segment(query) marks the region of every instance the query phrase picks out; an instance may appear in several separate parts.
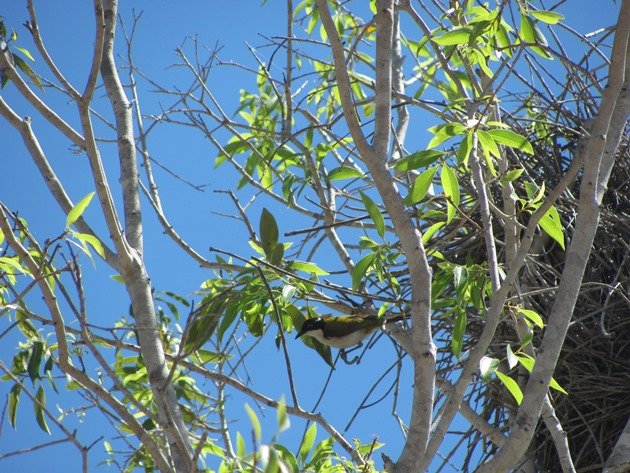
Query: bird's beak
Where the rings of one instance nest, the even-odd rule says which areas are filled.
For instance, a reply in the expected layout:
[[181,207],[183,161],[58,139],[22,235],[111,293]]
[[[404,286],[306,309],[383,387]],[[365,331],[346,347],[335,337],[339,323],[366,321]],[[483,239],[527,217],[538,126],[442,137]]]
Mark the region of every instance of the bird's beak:
[[301,330],[296,334],[295,339],[296,339],[300,338],[303,334]]

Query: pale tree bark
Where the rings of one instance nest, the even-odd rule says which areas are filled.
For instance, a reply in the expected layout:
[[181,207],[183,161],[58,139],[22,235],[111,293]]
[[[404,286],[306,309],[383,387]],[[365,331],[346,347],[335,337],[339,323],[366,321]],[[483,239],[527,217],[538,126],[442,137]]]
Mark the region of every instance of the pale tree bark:
[[392,62],[394,42],[394,0],[378,0],[376,4],[377,11],[375,17],[377,29],[376,50],[375,111],[375,124],[374,139],[371,146],[367,141],[356,116],[343,47],[330,14],[326,0],[317,0],[323,26],[328,34],[332,50],[343,112],[353,139],[383,201],[398,236],[409,267],[412,289],[411,309],[413,350],[410,354],[414,362],[414,387],[412,411],[408,434],[403,452],[396,463],[386,460],[386,468],[396,472],[414,471],[418,469],[428,441],[435,387],[435,363],[436,349],[432,339],[430,306],[431,302],[431,272],[419,231],[414,224],[387,165],[391,138]]
[[[107,0],[104,4],[105,35],[103,57],[100,67],[102,75],[115,117],[119,160],[121,173],[120,181],[123,194],[125,225],[123,244],[118,247],[121,271],[131,302],[143,358],[146,366],[158,413],[160,424],[168,440],[175,471],[193,471],[191,446],[188,431],[178,404],[174,388],[169,378],[169,372],[159,335],[151,291],[151,283],[143,261],[142,223],[139,196],[138,171],[130,105],[119,78],[114,59],[114,44],[118,4],[117,0]],[[111,222],[110,227],[119,227]]]
[[589,141],[577,153],[584,153],[584,166],[576,224],[568,251],[559,287],[535,365],[524,391],[524,397],[507,441],[492,459],[480,468],[480,472],[507,471],[522,458],[533,436],[548,389],[577,299],[582,279],[599,221],[600,207],[614,161],[614,157],[630,112],[630,104],[628,100],[628,89],[630,85],[630,1],[625,0],[622,4],[614,40],[609,73],[609,82],[604,92],[599,110],[594,120]]

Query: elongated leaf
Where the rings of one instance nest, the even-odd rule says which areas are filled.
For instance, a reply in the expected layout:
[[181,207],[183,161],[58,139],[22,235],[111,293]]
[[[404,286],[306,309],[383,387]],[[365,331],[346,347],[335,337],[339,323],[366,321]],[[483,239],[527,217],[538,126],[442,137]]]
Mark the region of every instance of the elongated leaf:
[[433,167],[426,170],[415,179],[412,185],[409,193],[405,199],[405,203],[412,205],[422,200],[428,192],[431,186],[435,174],[437,170],[437,167]]
[[426,244],[436,232],[446,224],[445,222],[436,222],[436,223],[432,225],[426,230],[422,236],[422,242]]
[[555,206],[552,206],[542,217],[539,222],[540,227],[552,238],[560,245],[563,250],[565,249],[565,243],[562,225],[559,214]]
[[520,388],[516,382],[512,378],[505,374],[500,372],[501,371],[496,371],[496,374],[499,379],[512,395],[516,401],[519,406],[523,398],[523,394]]
[[104,248],[102,244],[98,238],[92,235],[83,233],[73,232],[73,236],[80,240],[80,241],[90,245],[102,258],[105,258]]
[[370,217],[373,221],[376,227],[378,233],[381,238],[383,238],[385,233],[385,224],[383,216],[380,210],[371,198],[364,193],[360,192],[361,197],[365,207]]
[[393,166],[399,171],[406,172],[411,170],[423,168],[432,164],[438,159],[444,155],[444,152],[436,150],[424,150],[413,153],[397,161]]
[[359,286],[361,282],[367,271],[374,261],[376,257],[376,253],[368,253],[358,262],[352,270],[352,287],[355,291]]
[[304,435],[302,442],[299,449],[298,457],[301,463],[305,462],[314,444],[317,432],[317,425],[313,422],[309,427]]
[[463,345],[463,341],[466,329],[467,321],[466,310],[461,310],[457,316],[453,332],[451,343],[453,353],[456,357],[460,357]]
[[457,158],[458,164],[464,164],[464,166],[468,167],[468,161],[472,147],[473,140],[473,136],[474,132],[470,131],[460,143],[459,147],[456,154]]
[[36,401],[37,401],[34,405],[35,413],[37,422],[40,428],[44,431],[49,434],[51,433],[45,419],[45,413],[44,408],[46,405],[46,401],[45,392],[42,386],[40,386],[37,392],[36,397]]
[[447,223],[450,223],[456,212],[456,206],[459,206],[460,202],[460,192],[458,180],[453,170],[448,165],[443,165],[441,171],[441,183],[445,194],[448,198],[447,207]]
[[253,433],[254,433],[254,437],[257,443],[260,443],[262,436],[261,424],[253,409],[246,403],[245,406],[246,411],[252,425]]
[[79,201],[70,211],[67,216],[66,223],[66,228],[68,228],[74,224],[82,215],[91,201],[95,193],[96,192],[91,192]]
[[497,142],[507,146],[519,149],[529,154],[534,154],[533,148],[530,142],[525,137],[510,130],[502,129],[493,129],[486,132]]
[[524,169],[520,168],[518,169],[514,169],[510,171],[508,171],[505,175],[500,178],[499,182],[503,185],[512,182],[520,177],[520,176],[524,171]]
[[568,393],[565,389],[561,387],[559,383],[552,377],[550,381],[550,382],[549,386],[554,389],[566,395],[568,395]]
[[564,20],[565,17],[561,14],[552,11],[540,10],[530,10],[529,14],[535,18],[545,23],[550,24],[556,24],[560,21]]
[[44,350],[44,343],[40,341],[35,341],[33,344],[27,368],[27,371],[32,382],[39,378],[39,374],[40,366]]
[[491,155],[497,157],[495,158],[500,158],[500,152],[496,142],[491,135],[487,132],[481,130],[477,130],[476,134],[481,145],[487,156]]
[[330,181],[347,179],[360,178],[364,177],[364,174],[360,171],[353,167],[347,166],[341,166],[330,171],[327,176]]
[[284,397],[282,397],[278,403],[277,414],[277,425],[278,423],[277,432],[279,433],[286,430],[290,427],[290,421],[286,409],[286,403]]
[[461,28],[457,28],[447,32],[437,38],[433,38],[434,42],[440,45],[453,45],[464,44],[468,43],[472,29],[469,27],[465,27]]
[[265,208],[263,208],[260,219],[259,229],[262,248],[268,258],[270,257],[272,252],[278,244],[279,233],[276,221],[272,213]]
[[15,384],[12,388],[9,394],[8,404],[9,416],[9,421],[12,426],[16,429],[17,409],[19,404],[20,398],[21,388],[19,384]]
[[528,309],[519,308],[517,312],[521,314],[524,316],[534,324],[540,328],[544,328],[544,323],[542,317],[536,312],[532,310]]
[[23,48],[19,47],[15,47],[15,49],[21,52],[29,59],[34,62],[35,62],[35,60],[29,51]]
[[314,263],[310,262],[306,262],[297,260],[294,260],[290,262],[289,268],[295,271],[301,271],[313,274],[319,276],[324,276],[330,273],[322,269]]
[[432,138],[427,146],[428,149],[433,148],[439,145],[445,141],[455,136],[460,135],[466,132],[467,128],[463,125],[459,123],[454,122],[429,128],[429,131],[434,134],[433,138]]

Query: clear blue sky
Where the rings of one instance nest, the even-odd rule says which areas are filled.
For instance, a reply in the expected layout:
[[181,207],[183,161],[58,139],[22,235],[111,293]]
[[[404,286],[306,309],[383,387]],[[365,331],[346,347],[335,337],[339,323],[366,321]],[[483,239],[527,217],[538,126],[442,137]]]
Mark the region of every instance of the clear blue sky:
[[[187,85],[180,71],[167,68],[177,60],[174,51],[187,36],[197,35],[201,43],[213,47],[217,42],[222,46],[220,58],[257,67],[245,43],[256,46],[266,43],[259,35],[284,35],[285,20],[284,2],[270,1],[264,6],[253,0],[175,2],[162,0],[123,2],[122,15],[129,21],[132,6],[138,12],[143,11],[134,52],[136,63],[148,75],[165,85]],[[178,230],[190,243],[207,256],[208,246],[223,248],[245,256],[252,254],[243,227],[233,220],[218,216],[212,212],[234,213],[228,198],[212,191],[232,188],[237,176],[227,168],[212,169],[216,151],[193,132],[170,127],[157,130],[150,138],[151,151],[156,159],[195,184],[208,186],[204,193],[196,191],[157,169],[156,173],[166,212]],[[0,200],[26,218],[36,236],[42,239],[58,235],[64,228],[65,217],[49,196],[18,135],[4,122],[0,120],[0,169],[4,170],[0,193]],[[79,89],[83,88],[91,55],[93,24],[90,2],[74,0],[36,1],[41,28],[49,50],[60,68]],[[155,289],[172,291],[189,297],[210,274],[201,270],[166,237],[148,205],[144,202],[147,264]],[[359,366],[339,365],[325,401],[318,409],[341,430],[373,382],[394,360],[395,354],[391,345],[384,337]],[[35,112],[20,102],[10,85],[0,92],[19,114],[32,116],[34,130],[41,135],[46,151],[76,201],[92,190],[92,182],[83,159],[67,150],[67,141],[54,133]],[[110,323],[127,313],[128,301],[120,285],[101,276],[112,272],[101,262],[94,268],[88,262],[84,265],[86,285],[89,289],[89,312],[95,323]],[[250,360],[249,370],[255,388],[273,398],[289,394],[283,362],[275,348],[272,337],[267,337],[257,349],[256,361]],[[395,458],[403,441],[387,401],[381,407],[361,413],[347,436],[369,442],[375,434],[386,445],[386,452]],[[327,369],[319,357],[300,343],[291,341],[290,350],[303,407],[311,406],[326,378]],[[32,454],[16,456],[0,462],[0,471],[39,471],[43,465],[49,473],[76,471],[79,457],[71,447],[55,447]],[[607,0],[571,0],[562,11],[568,24],[583,34],[614,23],[618,6]],[[55,428],[51,437],[41,433],[34,421],[31,402],[23,397],[20,408],[18,431],[13,431],[5,416],[0,432],[0,455],[9,451],[59,438]],[[255,89],[252,77],[233,67],[221,67],[214,70],[210,86],[229,114],[237,104],[239,88]],[[22,23],[29,17],[20,0],[0,0],[0,14],[19,34],[19,45],[36,52]],[[98,439],[106,425],[70,415],[70,426],[74,423],[83,442],[88,443]],[[405,418],[411,390],[410,371],[406,365],[403,375],[399,413]],[[235,425],[246,433],[248,426],[243,405],[246,399],[235,394],[231,413],[241,421]],[[159,100],[169,101],[149,93],[150,87],[142,85],[144,113],[159,113]],[[76,116],[72,107],[49,92],[42,96],[60,110],[76,126]],[[0,341],[1,359],[9,365],[18,339],[10,335]],[[105,146],[104,160],[108,168],[110,181],[115,187],[118,177],[114,150]],[[305,226],[300,221],[286,219],[278,213],[281,234]],[[275,423],[275,412],[266,409],[264,439],[270,440]],[[280,436],[281,441],[301,436],[303,425],[295,419],[292,429]],[[106,471],[95,464],[103,458],[95,446],[90,471]],[[1,383],[0,400],[4,400],[11,383]],[[98,222],[96,210],[91,208],[86,215]],[[51,391],[48,402],[54,413],[55,396]],[[261,207],[256,205],[251,213],[255,222]],[[35,70],[44,69],[43,61],[37,59]]]

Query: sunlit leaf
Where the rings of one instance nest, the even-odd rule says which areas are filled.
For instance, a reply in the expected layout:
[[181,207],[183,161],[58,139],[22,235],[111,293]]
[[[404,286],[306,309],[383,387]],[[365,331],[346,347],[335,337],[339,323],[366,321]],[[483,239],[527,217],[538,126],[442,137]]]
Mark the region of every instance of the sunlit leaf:
[[313,274],[319,276],[324,276],[330,273],[322,269],[314,263],[295,260],[290,262],[288,268],[297,271],[301,271]]
[[360,191],[360,194],[364,205],[370,217],[373,221],[376,227],[378,233],[381,238],[383,238],[385,233],[385,224],[383,216],[380,210],[371,198],[364,193]]
[[533,154],[534,152],[532,145],[525,137],[510,130],[502,129],[493,129],[486,132],[497,142],[507,146],[519,149],[529,154]]
[[460,310],[457,316],[453,330],[451,344],[454,355],[459,358],[461,354],[463,346],[463,340],[465,335],[467,322],[466,310]]
[[433,38],[433,42],[437,43],[437,44],[446,46],[449,45],[455,45],[468,43],[471,33],[472,29],[469,27],[464,27],[460,28],[456,28],[452,30],[445,33],[439,37]]
[[262,436],[261,424],[253,409],[246,403],[245,406],[246,411],[252,425],[254,438],[258,444],[261,440]]
[[358,262],[352,270],[351,277],[352,275],[352,287],[355,291],[359,286],[361,282],[367,271],[373,263],[376,257],[376,253],[368,253]]
[[426,170],[415,179],[411,187],[409,194],[406,196],[405,201],[408,205],[412,205],[422,200],[427,194],[433,181],[433,178],[437,170],[437,167],[433,167]]
[[560,245],[563,250],[565,249],[565,243],[561,219],[555,206],[552,206],[541,218],[538,223],[543,230]]
[[551,11],[541,10],[529,10],[529,14],[535,18],[545,23],[551,24],[555,24],[561,21],[565,18],[562,14]]
[[534,310],[519,308],[517,312],[521,314],[524,316],[534,324],[541,329],[544,328],[544,323],[542,317],[536,312]]
[[450,223],[456,212],[456,208],[460,203],[460,192],[458,180],[453,170],[448,165],[443,165],[441,169],[441,183],[445,194],[447,198],[447,223]]
[[278,403],[277,412],[277,431],[280,432],[287,430],[290,426],[290,421],[286,409],[286,405],[284,397],[282,397]]
[[300,446],[299,450],[298,457],[301,463],[305,462],[314,444],[315,439],[317,434],[317,425],[313,422],[309,427],[305,433]]
[[395,162],[394,166],[396,170],[403,172],[423,168],[432,164],[438,159],[444,155],[444,152],[430,149],[428,150],[424,150],[413,153]]
[[523,398],[523,394],[520,388],[516,382],[512,378],[505,374],[497,370],[495,373],[499,379],[512,395],[516,401],[519,406]]
[[67,216],[66,223],[66,228],[68,228],[74,224],[82,215],[91,201],[95,193],[96,192],[91,192],[79,201],[70,211]]
[[83,242],[90,245],[102,258],[105,258],[105,254],[103,245],[98,238],[93,235],[83,233],[73,232],[73,236]]
[[364,177],[364,174],[356,168],[348,166],[341,166],[330,171],[327,176],[330,181],[347,179],[360,178]]

